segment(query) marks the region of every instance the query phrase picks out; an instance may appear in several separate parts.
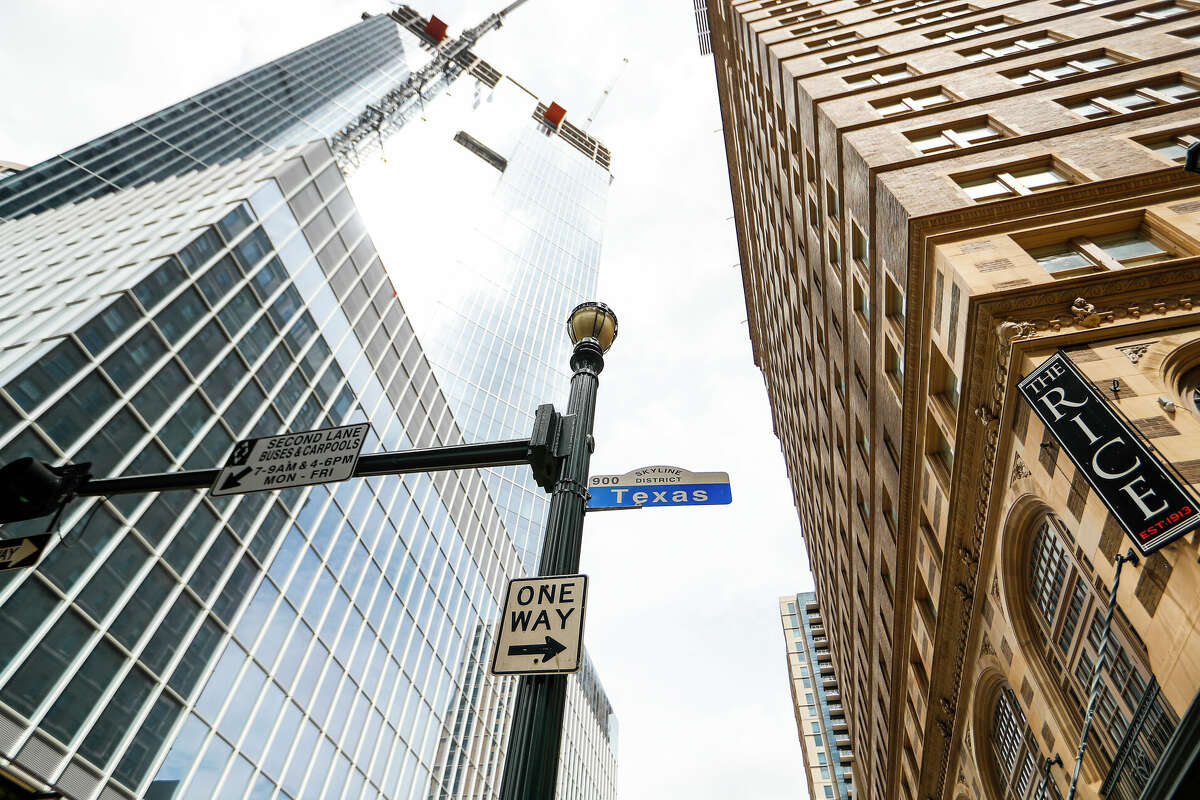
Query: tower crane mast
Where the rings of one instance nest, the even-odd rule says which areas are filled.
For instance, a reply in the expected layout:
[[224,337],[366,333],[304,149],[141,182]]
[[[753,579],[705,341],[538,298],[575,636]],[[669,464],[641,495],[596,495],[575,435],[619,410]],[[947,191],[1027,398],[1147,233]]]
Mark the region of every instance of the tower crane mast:
[[516,0],[455,37],[446,37],[446,24],[433,15],[427,20],[408,5],[400,5],[386,15],[417,36],[432,55],[428,63],[409,75],[406,81],[383,95],[376,103],[368,104],[358,116],[330,137],[329,144],[343,172],[349,174],[357,168],[365,156],[382,147],[384,138],[397,130],[422,109],[425,101],[441,93],[464,72],[469,72],[493,88],[501,76],[497,70],[470,50],[487,33],[502,26],[504,19],[528,0]]

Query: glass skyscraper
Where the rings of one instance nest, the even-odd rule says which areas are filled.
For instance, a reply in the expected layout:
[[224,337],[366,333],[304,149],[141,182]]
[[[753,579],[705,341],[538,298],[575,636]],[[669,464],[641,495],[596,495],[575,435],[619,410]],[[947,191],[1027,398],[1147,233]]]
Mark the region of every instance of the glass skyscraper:
[[[609,154],[602,144],[566,121],[556,130],[545,124],[545,106],[518,84],[503,77],[493,88],[478,82],[473,92],[462,87],[438,101],[437,113],[417,130],[404,131],[386,163],[364,164],[350,180],[395,281],[405,288],[405,296],[424,300],[408,304],[434,373],[468,442],[528,437],[537,404],[553,401],[560,409],[566,406],[571,345],[564,326],[570,309],[596,292],[605,204],[610,183]],[[617,723],[590,658],[571,679],[559,781],[559,797],[607,799],[616,797]],[[529,574],[536,571],[549,503],[526,467],[487,470],[484,476]],[[417,215],[404,230],[388,223],[397,216],[394,186],[421,178],[418,162],[435,162],[439,180],[421,182],[413,203],[399,213]],[[415,256],[413,249],[414,228],[436,245]],[[451,745],[446,750],[447,764],[466,755]],[[378,207],[371,201],[376,193],[388,199]]]
[[375,16],[313,44],[250,71],[0,181],[0,220],[19,217],[259,153],[331,136],[372,103],[403,82],[409,73],[399,26],[387,16]]
[[[504,522],[514,508],[475,472],[385,477],[216,500],[191,491],[75,503],[38,568],[0,575],[0,784],[54,790],[69,798],[356,798],[491,797],[498,787],[513,681],[486,676],[491,626],[506,578],[522,573],[525,554]],[[91,461],[98,476],[203,467],[221,463],[237,438],[355,422],[371,423],[365,452],[473,441],[449,403],[324,139],[407,74],[395,23],[377,17],[0,182],[0,463],[30,454],[52,463]],[[591,670],[576,683],[575,702],[591,706],[590,724],[612,713]],[[41,531],[36,521],[3,526],[0,538]],[[592,758],[596,735],[577,735],[577,751]],[[567,797],[609,797],[580,785]]]

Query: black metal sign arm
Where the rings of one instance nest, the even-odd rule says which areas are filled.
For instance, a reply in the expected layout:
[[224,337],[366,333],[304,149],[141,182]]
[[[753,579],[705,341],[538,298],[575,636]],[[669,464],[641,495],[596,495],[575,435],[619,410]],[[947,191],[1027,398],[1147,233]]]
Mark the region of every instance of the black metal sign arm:
[[[370,454],[359,456],[353,477],[365,477],[458,469],[468,469],[530,464],[530,438],[486,443],[457,445]],[[73,491],[76,496],[100,496],[163,491],[208,489],[216,480],[221,469],[205,469],[188,471],[94,479],[88,478]]]

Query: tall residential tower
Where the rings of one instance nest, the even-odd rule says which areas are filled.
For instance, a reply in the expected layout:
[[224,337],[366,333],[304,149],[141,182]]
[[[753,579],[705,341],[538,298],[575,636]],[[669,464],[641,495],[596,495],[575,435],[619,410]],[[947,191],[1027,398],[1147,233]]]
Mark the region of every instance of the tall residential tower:
[[779,603],[787,656],[792,700],[804,761],[809,797],[815,800],[851,800],[853,796],[852,752],[845,710],[835,674],[828,638],[815,593],[809,592],[781,597]]
[[877,800],[1052,797],[1067,794],[1102,641],[1108,640],[1087,752],[1080,767],[1080,797],[1136,798],[1144,784],[1180,773],[1191,757],[1166,745],[1178,722],[1194,731],[1200,640],[1192,588],[1200,577],[1193,535],[1123,568],[1112,625],[1104,613],[1118,570],[1115,558],[1132,544],[1107,502],[1142,487],[1107,487],[1127,462],[1069,458],[1018,392],[1015,383],[1061,348],[1102,393],[1099,400],[1123,421],[1122,444],[1136,438],[1185,484],[1198,485],[1200,320],[1200,178],[1181,169],[1183,148],[1195,140],[1200,91],[1200,32],[1194,0],[833,0],[818,2],[708,0],[708,9],[754,359],[762,370],[804,532],[853,739],[856,794]]

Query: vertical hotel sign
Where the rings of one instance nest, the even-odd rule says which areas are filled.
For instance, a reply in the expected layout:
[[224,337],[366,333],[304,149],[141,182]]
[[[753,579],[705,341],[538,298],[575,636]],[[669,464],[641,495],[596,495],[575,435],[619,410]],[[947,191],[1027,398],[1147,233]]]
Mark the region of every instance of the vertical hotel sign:
[[1035,412],[1103,501],[1113,516],[1119,521],[1142,555],[1148,555],[1200,526],[1197,503],[1184,483],[1148,447],[1063,351],[1059,350],[1021,381],[1018,387]]

